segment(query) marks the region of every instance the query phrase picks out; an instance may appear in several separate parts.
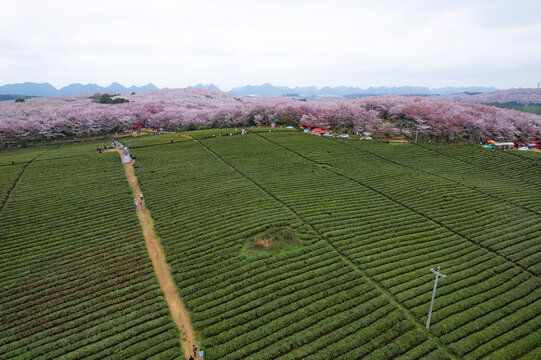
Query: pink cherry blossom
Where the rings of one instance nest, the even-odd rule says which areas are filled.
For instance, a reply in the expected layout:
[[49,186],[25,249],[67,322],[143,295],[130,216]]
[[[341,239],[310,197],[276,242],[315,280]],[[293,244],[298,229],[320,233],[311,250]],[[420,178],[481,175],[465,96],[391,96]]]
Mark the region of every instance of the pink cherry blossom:
[[495,139],[513,140],[539,137],[541,133],[541,116],[483,105],[445,101],[437,98],[393,96],[381,96],[347,100],[321,100],[299,101],[281,97],[267,98],[252,98],[236,97],[222,92],[206,89],[189,88],[185,89],[159,90],[121,96],[131,102],[119,104],[102,104],[91,102],[90,94],[65,97],[35,98],[19,103],[11,101],[0,102],[0,143],[13,144],[23,141],[44,138],[57,138],[69,135],[88,136],[104,132],[121,131],[127,127],[139,125],[164,128],[170,130],[182,130],[190,123],[205,127],[249,126],[258,123],[269,125],[273,123],[303,123],[323,128],[362,129],[367,131],[389,135],[402,134],[410,138],[415,131],[425,138],[478,140]]

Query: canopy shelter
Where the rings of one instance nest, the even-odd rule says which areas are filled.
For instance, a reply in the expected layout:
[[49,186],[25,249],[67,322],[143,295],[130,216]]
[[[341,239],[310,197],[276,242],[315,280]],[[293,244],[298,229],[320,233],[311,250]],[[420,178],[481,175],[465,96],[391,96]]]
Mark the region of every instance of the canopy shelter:
[[131,163],[132,159],[130,154],[129,151],[128,147],[124,146],[122,149],[122,163]]

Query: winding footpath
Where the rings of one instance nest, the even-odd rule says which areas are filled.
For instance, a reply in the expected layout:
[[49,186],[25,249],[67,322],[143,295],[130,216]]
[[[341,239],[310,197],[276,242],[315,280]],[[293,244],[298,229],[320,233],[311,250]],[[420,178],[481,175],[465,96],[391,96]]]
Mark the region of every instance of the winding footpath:
[[[178,294],[163,252],[161,247],[160,240],[154,230],[154,223],[149,209],[143,204],[143,210],[139,210],[139,204],[136,210],[142,229],[147,249],[154,268],[155,273],[172,317],[180,332],[180,339],[187,360],[192,354],[192,344],[199,348],[192,326],[189,315]],[[136,197],[141,193],[135,174],[132,159],[132,162],[123,164],[127,179]],[[122,152],[119,148],[114,150],[122,156]]]

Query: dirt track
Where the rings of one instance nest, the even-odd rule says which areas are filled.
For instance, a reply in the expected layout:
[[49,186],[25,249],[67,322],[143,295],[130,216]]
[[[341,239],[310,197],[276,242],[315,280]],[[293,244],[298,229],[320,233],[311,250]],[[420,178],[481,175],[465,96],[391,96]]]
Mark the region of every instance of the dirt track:
[[[183,346],[186,359],[192,354],[192,345],[198,346],[192,326],[189,315],[177,292],[164,254],[161,247],[160,241],[154,231],[154,224],[150,212],[147,207],[143,204],[143,210],[139,210],[139,203],[136,210],[141,224],[147,249],[153,265],[155,273],[167,303],[173,319],[180,331],[181,341]],[[132,160],[132,163],[123,164],[127,179],[131,187],[139,202],[139,195],[141,192],[135,175]],[[120,155],[122,150],[115,149]]]

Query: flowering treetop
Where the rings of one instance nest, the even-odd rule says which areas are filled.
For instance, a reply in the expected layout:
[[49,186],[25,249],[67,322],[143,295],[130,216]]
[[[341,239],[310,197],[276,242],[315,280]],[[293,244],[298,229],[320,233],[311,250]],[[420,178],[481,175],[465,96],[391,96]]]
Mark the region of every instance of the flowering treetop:
[[407,134],[414,130],[426,136],[478,139],[504,139],[511,140],[538,137],[541,132],[541,116],[483,105],[443,101],[439,99],[422,97],[382,96],[348,100],[322,100],[300,101],[281,97],[267,98],[252,98],[238,97],[210,89],[190,88],[186,89],[159,90],[133,94],[121,94],[129,102],[114,104],[101,104],[94,102],[89,94],[64,97],[34,98],[21,103],[9,102],[0,102],[0,142],[7,144],[25,140],[62,137],[68,135],[86,136],[105,132],[118,131],[139,125],[177,130],[184,129],[190,123],[207,127],[248,126],[258,123],[268,125],[272,123],[291,124],[303,123],[326,128],[361,128],[367,131],[392,135],[400,132]]

